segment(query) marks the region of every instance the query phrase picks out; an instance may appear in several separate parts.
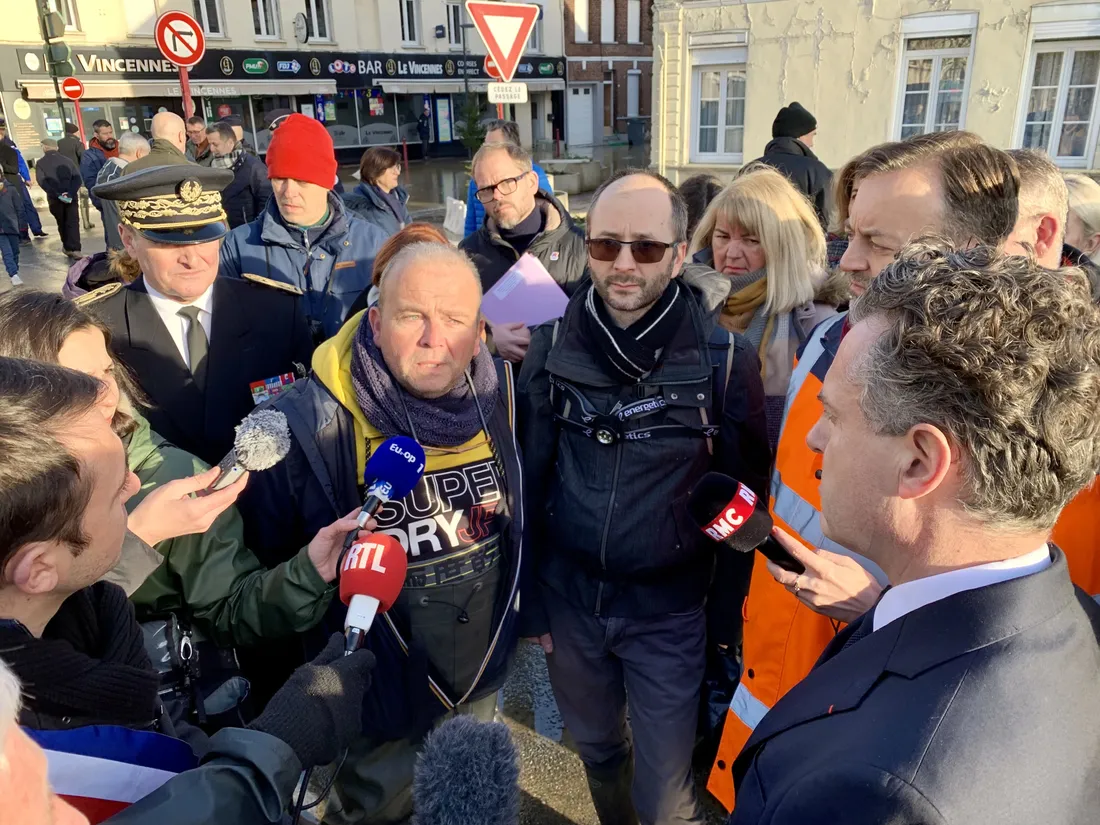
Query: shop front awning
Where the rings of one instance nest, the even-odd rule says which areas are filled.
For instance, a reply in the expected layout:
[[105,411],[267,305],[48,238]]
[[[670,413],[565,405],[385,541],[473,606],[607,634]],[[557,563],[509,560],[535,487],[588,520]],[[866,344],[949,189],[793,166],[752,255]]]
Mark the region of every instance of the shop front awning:
[[[428,82],[381,80],[377,81],[386,94],[460,94],[465,92],[466,87],[462,80],[432,81]],[[565,81],[561,79],[550,79],[528,80],[516,76],[515,82],[526,82],[530,92],[541,92],[565,89]],[[486,93],[488,80],[469,80],[469,91],[477,93]]]
[[[293,95],[336,94],[336,84],[334,80],[248,80],[204,81],[192,80],[190,85],[192,98],[207,97],[226,98],[257,95]],[[181,91],[179,82],[166,81],[86,80],[83,99],[91,100],[170,97],[180,97]],[[26,90],[28,98],[32,100],[53,101],[56,97],[56,92],[52,81],[20,81],[20,87]]]

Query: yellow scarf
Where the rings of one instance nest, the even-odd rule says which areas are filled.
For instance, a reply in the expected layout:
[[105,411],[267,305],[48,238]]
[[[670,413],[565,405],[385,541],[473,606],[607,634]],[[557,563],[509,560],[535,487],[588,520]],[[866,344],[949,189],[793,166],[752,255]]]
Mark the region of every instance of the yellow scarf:
[[[767,278],[763,277],[751,284],[729,295],[725,303],[720,319],[721,325],[728,330],[744,334],[757,310],[765,303],[767,295]],[[766,377],[766,353],[771,340],[775,318],[771,315],[767,320],[758,350],[762,367],[761,372],[762,378]]]

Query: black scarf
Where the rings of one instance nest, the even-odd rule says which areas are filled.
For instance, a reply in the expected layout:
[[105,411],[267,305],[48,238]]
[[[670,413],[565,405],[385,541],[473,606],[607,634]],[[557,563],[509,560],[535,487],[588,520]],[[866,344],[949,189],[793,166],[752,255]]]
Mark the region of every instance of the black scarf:
[[497,401],[499,387],[496,369],[486,347],[482,345],[479,353],[472,361],[465,380],[441,397],[433,399],[420,399],[400,387],[392,376],[375,341],[368,317],[364,315],[355,339],[351,365],[352,382],[360,408],[368,420],[386,437],[400,434],[412,437],[424,446],[453,447],[466,443],[483,429],[482,416],[486,422],[492,417]]
[[75,724],[107,723],[134,728],[147,728],[159,718],[158,677],[145,650],[143,634],[123,589],[102,581],[69,597],[46,627],[42,638],[35,638],[15,623],[0,623],[0,656],[22,681],[25,703],[29,712],[57,718],[71,717]]
[[674,278],[659,299],[643,317],[625,329],[618,326],[611,317],[603,300],[596,291],[594,285],[590,286],[585,301],[585,309],[581,316],[582,328],[594,344],[593,348],[604,370],[609,377],[625,384],[635,384],[654,369],[661,353],[680,325],[687,304],[679,280]]

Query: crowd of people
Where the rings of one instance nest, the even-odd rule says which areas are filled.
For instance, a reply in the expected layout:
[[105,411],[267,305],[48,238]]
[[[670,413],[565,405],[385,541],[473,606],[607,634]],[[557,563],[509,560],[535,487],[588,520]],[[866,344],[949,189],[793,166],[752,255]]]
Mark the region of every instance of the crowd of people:
[[[0,823],[279,823],[289,813],[302,770],[331,765],[324,823],[416,823],[418,760],[434,730],[455,716],[491,722],[518,644],[538,645],[601,825],[702,824],[695,774],[707,762],[707,787],[735,824],[1092,822],[1100,809],[1100,606],[1100,276],[1100,185],[1029,150],[1000,151],[969,132],[932,133],[870,147],[833,175],[812,152],[818,122],[795,102],[779,111],[765,153],[727,182],[703,175],[676,185],[648,169],[616,172],[596,190],[581,227],[559,201],[510,122],[494,121],[472,161],[466,236],[455,246],[435,226],[411,221],[399,154],[382,146],[364,152],[355,188],[343,193],[332,141],[321,123],[297,113],[276,121],[262,161],[235,124],[158,113],[149,139],[96,122],[92,141],[46,141],[35,170],[73,264],[61,295],[19,288],[0,296]],[[344,656],[344,607],[336,597],[345,545],[383,532],[400,543],[409,561],[403,590],[356,651]],[[524,261],[537,263],[561,290],[564,312],[540,326],[481,315],[484,296]],[[218,490],[212,487],[240,423],[256,409],[279,411],[288,423],[285,457]],[[412,491],[359,520],[375,456],[397,435],[424,448],[423,474]],[[0,247],[15,286],[27,183],[10,144],[0,141]],[[82,184],[103,216],[108,252],[82,258],[76,205]],[[738,492],[700,521],[698,491],[718,477]],[[104,769],[107,763],[161,768],[149,785]],[[744,523],[775,523],[745,547],[733,541]]]

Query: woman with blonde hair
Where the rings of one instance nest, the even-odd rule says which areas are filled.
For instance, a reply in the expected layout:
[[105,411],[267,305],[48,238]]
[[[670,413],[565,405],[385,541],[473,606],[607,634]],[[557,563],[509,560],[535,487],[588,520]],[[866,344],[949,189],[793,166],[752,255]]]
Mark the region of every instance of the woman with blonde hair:
[[767,406],[769,436],[773,449],[777,443],[785,396],[797,349],[819,322],[836,313],[838,304],[848,299],[842,276],[829,278],[826,268],[826,240],[810,202],[780,173],[766,167],[756,166],[743,172],[711,203],[696,229],[691,246],[694,261],[710,266],[730,279],[730,291],[719,320],[726,329],[744,334],[760,354]]
[[1100,265],[1100,183],[1083,174],[1065,174],[1065,180],[1069,193],[1069,213],[1067,222],[1065,242],[1083,253],[1095,264]]

